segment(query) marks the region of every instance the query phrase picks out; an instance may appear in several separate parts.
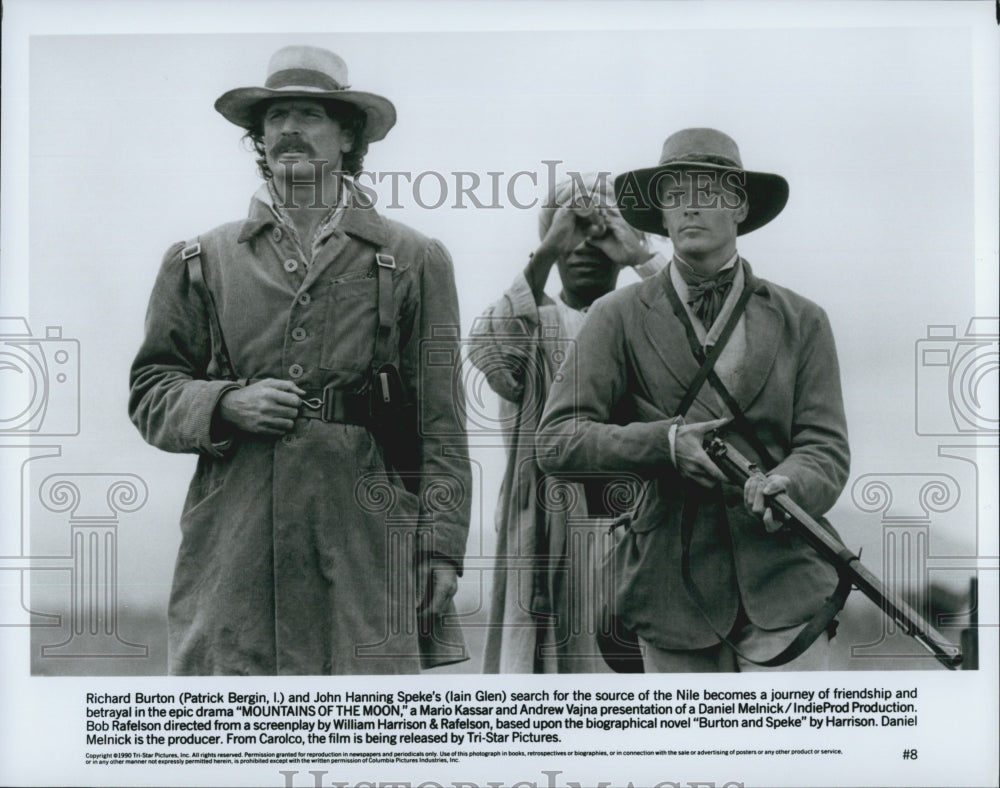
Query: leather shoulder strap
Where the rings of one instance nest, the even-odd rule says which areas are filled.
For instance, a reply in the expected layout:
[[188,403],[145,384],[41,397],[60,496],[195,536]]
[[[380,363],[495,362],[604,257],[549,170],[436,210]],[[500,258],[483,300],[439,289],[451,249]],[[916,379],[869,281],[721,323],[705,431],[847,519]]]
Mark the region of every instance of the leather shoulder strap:
[[688,388],[677,410],[678,415],[685,415],[706,381],[717,392],[732,415],[735,429],[748,440],[765,469],[771,469],[777,464],[765,445],[758,437],[739,405],[715,372],[714,367],[739,321],[754,290],[749,281],[746,282],[737,302],[715,344],[709,347],[706,353],[702,348],[690,319],[668,275],[665,285],[667,296],[675,315],[685,328],[690,348],[696,360],[702,364]]
[[376,369],[389,362],[392,357],[391,347],[389,343],[395,318],[395,305],[393,287],[393,273],[396,268],[395,257],[379,250],[376,254],[378,295],[378,324],[375,344],[373,364]]
[[204,275],[200,237],[184,247],[181,252],[182,260],[186,263],[190,284],[202,301],[209,321],[212,360],[209,372],[210,376],[220,379],[237,379],[226,348],[216,307]]
[[715,364],[725,347],[745,309],[753,290],[745,285],[739,298],[715,344],[709,347],[707,353],[702,348],[688,314],[684,308],[669,276],[666,276],[665,287],[667,296],[675,315],[684,327],[692,353],[701,364],[698,372],[690,384],[677,410],[678,415],[684,416],[713,371]]

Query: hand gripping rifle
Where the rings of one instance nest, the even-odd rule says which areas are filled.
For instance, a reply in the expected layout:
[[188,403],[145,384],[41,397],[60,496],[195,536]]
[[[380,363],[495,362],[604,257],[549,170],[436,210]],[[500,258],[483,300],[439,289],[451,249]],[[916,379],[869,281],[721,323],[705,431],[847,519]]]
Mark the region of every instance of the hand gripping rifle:
[[[948,641],[907,604],[884,586],[881,581],[861,564],[858,556],[852,553],[785,493],[768,497],[768,506],[815,549],[836,569],[839,575],[848,577],[856,587],[871,600],[905,632],[933,654],[936,659],[949,669],[955,669],[962,661],[961,649]],[[733,484],[743,487],[750,478],[764,475],[756,464],[752,463],[730,444],[718,436],[707,439],[704,446],[708,455]]]

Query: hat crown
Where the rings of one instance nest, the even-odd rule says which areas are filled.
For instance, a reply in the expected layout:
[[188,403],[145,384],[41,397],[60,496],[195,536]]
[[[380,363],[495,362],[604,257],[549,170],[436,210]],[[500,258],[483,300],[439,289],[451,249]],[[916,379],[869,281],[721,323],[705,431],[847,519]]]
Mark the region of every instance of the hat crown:
[[349,87],[347,63],[336,53],[319,47],[300,45],[290,45],[278,50],[269,61],[265,86],[272,89],[299,86],[315,87],[330,90],[341,90]]
[[748,212],[738,226],[738,235],[749,233],[765,225],[781,213],[787,202],[789,190],[787,182],[780,174],[750,171],[743,167],[738,147],[733,139],[720,131],[709,128],[689,128],[677,132],[668,137],[664,143],[659,164],[655,167],[645,168],[623,173],[615,178],[615,187],[619,210],[627,223],[642,231],[667,236],[663,220],[663,206],[658,193],[661,174],[671,171],[703,171],[721,174],[736,171],[740,172],[740,182],[748,198]]
[[668,137],[663,144],[660,160],[660,165],[682,162],[695,162],[742,168],[741,158],[737,144],[731,137],[715,129],[709,128],[691,128],[679,131]]
[[265,86],[259,87],[243,87],[229,90],[217,99],[214,107],[229,121],[245,129],[254,129],[259,122],[261,103],[281,99],[331,99],[354,106],[364,114],[364,123],[361,135],[367,142],[382,140],[396,122],[396,111],[391,101],[377,94],[350,89],[347,66],[344,60],[334,52],[316,46],[290,45],[277,50],[269,60]]

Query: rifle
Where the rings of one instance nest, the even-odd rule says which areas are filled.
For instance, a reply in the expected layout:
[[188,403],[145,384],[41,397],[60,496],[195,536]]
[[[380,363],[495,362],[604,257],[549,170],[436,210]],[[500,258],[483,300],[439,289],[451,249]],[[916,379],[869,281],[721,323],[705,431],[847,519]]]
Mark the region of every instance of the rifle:
[[[881,581],[860,563],[859,556],[852,553],[836,538],[825,529],[786,494],[782,493],[768,497],[768,506],[791,528],[801,536],[826,560],[833,565],[840,576],[849,578],[855,586],[871,600],[907,634],[918,642],[948,669],[955,669],[962,661],[961,649],[948,641],[907,604],[886,588]],[[752,463],[730,444],[718,436],[705,440],[704,447],[708,455],[733,484],[743,487],[750,478],[764,475],[756,464]]]

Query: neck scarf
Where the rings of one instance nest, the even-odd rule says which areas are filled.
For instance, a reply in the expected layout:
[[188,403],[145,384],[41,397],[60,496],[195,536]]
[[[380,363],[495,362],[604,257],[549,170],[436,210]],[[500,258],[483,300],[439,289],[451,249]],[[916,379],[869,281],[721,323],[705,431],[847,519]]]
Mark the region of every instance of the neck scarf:
[[711,328],[732,288],[737,266],[732,265],[708,276],[700,274],[683,261],[675,257],[678,271],[688,287],[687,303],[706,330]]

